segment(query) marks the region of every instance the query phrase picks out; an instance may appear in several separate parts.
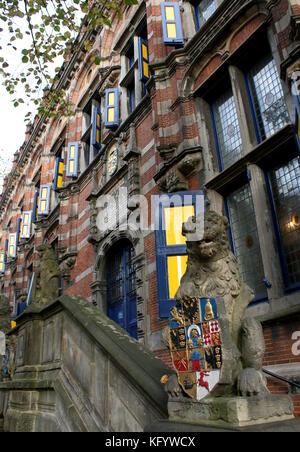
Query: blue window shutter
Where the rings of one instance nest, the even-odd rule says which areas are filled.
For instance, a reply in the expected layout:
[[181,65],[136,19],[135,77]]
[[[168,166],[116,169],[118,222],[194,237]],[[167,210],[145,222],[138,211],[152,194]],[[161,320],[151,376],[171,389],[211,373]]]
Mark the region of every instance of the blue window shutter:
[[79,142],[73,142],[68,144],[67,165],[67,172],[66,170],[67,177],[78,177],[79,157]]
[[37,221],[38,217],[38,205],[39,191],[36,191],[35,194],[34,199],[33,212],[32,221]]
[[8,249],[8,244],[9,242],[7,238],[5,241],[5,253],[7,253]]
[[[33,211],[25,211],[27,212],[23,212],[22,216],[21,225],[20,237],[21,239],[25,238],[26,239],[30,238],[31,234],[32,213],[32,212]],[[27,221],[24,220],[27,218]],[[26,225],[26,229],[25,231],[25,227]]]
[[50,206],[50,201],[51,185],[47,184],[48,185],[41,185],[39,195],[39,204],[38,211],[39,215],[47,215],[49,214]]
[[62,158],[58,157],[57,159],[56,157],[55,169],[54,178],[53,187],[54,191],[58,191],[57,190],[62,187],[59,187],[58,184],[58,179],[59,177],[63,177],[63,171],[61,174],[60,169],[60,165],[64,163],[64,161]]
[[8,254],[10,258],[15,258],[16,256],[17,237],[17,233],[12,233],[10,234],[9,235],[8,253]]
[[19,218],[17,222],[17,245],[18,245],[20,241],[21,227],[23,215],[22,214],[22,218]]
[[99,150],[101,146],[101,115],[100,108],[99,108],[94,105],[92,107],[92,139],[91,144]]
[[[183,31],[181,18],[180,7],[179,3],[173,2],[161,2],[161,9],[162,23],[163,31],[164,43],[168,45],[183,45],[184,43]],[[167,17],[166,10],[167,12],[168,8],[173,8],[173,16],[171,19]],[[176,31],[176,36],[170,35],[168,31],[169,27],[172,27],[173,30],[175,25]]]
[[1,251],[0,254],[0,273],[3,274],[5,273],[6,259],[6,253],[3,251]]
[[[107,89],[106,92],[105,114],[105,127],[108,128],[114,128],[119,126],[119,92],[118,88],[113,88],[115,89]],[[110,95],[114,95],[113,98],[113,104],[110,100],[112,96]]]
[[[149,51],[148,42],[139,37],[138,40],[138,59],[139,75],[139,79],[144,82],[148,81],[150,77],[149,60]],[[148,71],[148,73],[145,72]]]
[[[166,232],[164,226],[164,208],[169,207],[177,206],[173,201],[176,197],[179,206],[188,205],[194,205],[196,215],[200,213],[204,207],[203,191],[194,191],[192,192],[184,192],[154,196],[155,228],[155,243],[157,271],[157,284],[159,308],[159,319],[165,319],[169,318],[170,310],[175,304],[175,300],[169,297],[170,288],[169,288],[168,265],[168,257],[175,256],[182,256],[186,255],[186,245],[177,245],[173,246],[167,245],[166,236]],[[202,206],[197,200],[198,195],[202,197]],[[187,204],[182,203],[184,199],[189,199],[191,202]],[[172,200],[171,206],[169,204],[170,197]]]

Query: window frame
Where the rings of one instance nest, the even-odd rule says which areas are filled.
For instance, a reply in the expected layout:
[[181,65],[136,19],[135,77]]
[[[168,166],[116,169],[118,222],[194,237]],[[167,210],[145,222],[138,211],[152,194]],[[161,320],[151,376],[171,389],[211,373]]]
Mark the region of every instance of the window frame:
[[[20,238],[23,239],[29,239],[31,235],[31,229],[32,219],[33,211],[24,211],[22,212],[21,229]],[[28,230],[27,234],[24,235],[23,233],[24,219],[25,215],[29,214],[27,215],[29,215]]]
[[[299,153],[300,155],[300,95],[299,90],[296,81],[294,81],[292,85],[292,123],[295,133],[295,138],[297,145]],[[293,93],[293,89],[297,89],[298,95],[294,94]],[[297,87],[294,88],[294,86],[297,86]]]
[[[101,110],[101,106],[99,102],[96,106],[93,102],[91,109],[92,107],[91,121],[92,127],[91,131],[90,142],[91,146],[95,147],[97,151],[99,151],[101,147],[101,129],[102,125]],[[99,125],[98,122],[98,117],[99,119]]]
[[[149,45],[148,41],[140,37],[138,37],[138,59],[139,79],[143,84],[147,83],[150,79],[150,68],[149,63],[150,65],[149,52]],[[148,68],[148,76],[145,75],[144,70],[144,63],[147,64]],[[147,54],[147,58],[144,57],[143,52],[143,46],[147,47],[146,48]]]
[[201,3],[204,0],[200,0],[193,3],[194,8],[195,12],[195,16],[196,28],[197,32],[201,29],[202,29],[204,25],[208,22],[215,13],[218,8],[217,0],[214,0],[215,6],[215,10],[211,15],[205,22],[201,24],[199,8]]
[[[39,200],[38,211],[38,215],[44,216],[49,215],[50,211],[50,202],[51,188],[51,184],[44,184],[40,186],[39,193]],[[41,209],[41,205],[42,201],[45,201],[46,199],[46,210],[42,212]],[[47,188],[47,196],[46,198],[42,198],[42,190],[45,188]]]
[[[235,257],[236,257],[236,251],[234,237],[232,229],[232,223],[230,211],[229,206],[228,197],[231,193],[240,188],[240,187],[236,186],[227,196],[224,196],[224,202],[225,212],[229,222],[229,229],[228,231],[229,239],[231,250]],[[267,302],[269,299],[268,293],[267,291],[267,295],[258,294],[254,293],[254,299],[250,302],[249,306],[251,306],[262,303],[263,302]],[[261,256],[262,259],[262,251],[261,253],[260,242],[259,244],[259,245]],[[265,278],[265,275],[262,276]],[[250,185],[250,189],[251,191],[251,187]],[[256,218],[255,216],[255,220],[256,222]],[[251,193],[252,195],[252,190]],[[264,271],[264,266],[263,269]],[[254,289],[253,290],[255,293]]]
[[[105,96],[105,127],[108,128],[117,128],[119,125],[119,108],[120,110],[119,101],[120,96],[119,89],[120,88],[108,88],[110,89],[106,89]],[[114,110],[114,120],[109,122],[108,117],[108,113],[111,108],[115,109]],[[108,104],[109,99],[109,95],[113,93],[114,95],[114,102],[113,106]]]
[[[8,250],[7,255],[8,253],[8,258],[14,259],[16,258],[17,240],[17,233],[10,233],[9,236]],[[11,245],[10,241],[14,236],[14,243],[15,244]],[[10,249],[12,246],[13,248],[13,253],[11,256]]]
[[[68,142],[67,161],[66,176],[69,178],[76,178],[78,177],[79,167],[79,142],[70,142],[69,144]],[[70,162],[74,160],[74,169],[72,173],[70,170]],[[74,158],[70,158],[71,148],[74,147],[74,154],[75,152]]]
[[155,195],[153,199],[154,203],[153,207],[155,213],[155,217],[154,221],[155,225],[155,240],[156,262],[157,286],[157,295],[159,307],[159,319],[168,319],[170,310],[175,304],[175,300],[170,298],[169,297],[168,256],[183,256],[187,254],[186,245],[167,245],[165,228],[163,228],[164,221],[163,209],[170,206],[167,202],[162,202],[175,196],[181,198],[181,203],[172,203],[170,207],[180,207],[184,206],[183,202],[184,196],[190,196],[192,199],[192,204],[195,208],[195,215],[197,215],[201,212],[199,203],[196,202],[197,196],[203,196],[203,190],[199,190],[195,191],[191,191],[170,193],[163,193],[159,195]]
[[4,265],[3,266],[3,270],[0,269],[0,274],[3,274],[1,275],[5,274],[6,267],[6,263],[7,255],[5,251],[0,251],[0,256],[3,256],[3,260],[0,264]]
[[[261,56],[244,74],[245,81],[248,98],[248,102],[249,102],[254,126],[257,143],[260,144],[269,139],[285,127],[284,126],[276,131],[272,135],[268,136],[264,139],[263,138],[261,130],[259,123],[258,115],[255,106],[255,101],[250,79],[250,72],[253,66],[269,56],[270,58],[270,63],[273,59],[276,67],[276,62],[275,62],[273,53],[270,51],[269,55]],[[287,113],[289,114],[287,106],[285,97],[283,91],[283,96],[286,108]],[[277,70],[278,79],[282,89],[283,89],[278,71]],[[266,125],[263,124],[264,130]],[[266,135],[266,130],[265,133]]]
[[[215,104],[218,98],[217,97],[214,101],[209,104],[210,106],[211,117],[212,121],[213,131],[215,142],[215,143],[217,154],[219,169],[220,172],[222,172],[229,168],[233,165],[243,157],[243,142],[242,145],[242,153],[241,157],[227,167],[225,168],[224,166],[223,159],[218,131],[217,126],[217,122],[215,108]],[[235,107],[237,114],[239,130],[240,136],[241,134],[240,125],[238,115],[237,107],[234,95],[232,84],[230,82],[230,89],[231,89]],[[242,135],[241,138],[242,140]]]
[[286,293],[292,292],[300,289],[300,281],[295,284],[290,283],[290,279],[286,257],[284,249],[282,236],[281,232],[277,213],[275,200],[272,188],[271,178],[270,173],[275,168],[271,168],[265,171],[265,178],[268,196],[271,208],[271,214],[273,222],[275,233],[276,240],[279,254],[279,258],[283,277],[284,289]]
[[[164,45],[171,45],[175,46],[184,45],[184,39],[182,21],[180,10],[180,4],[177,2],[160,2],[161,10],[161,14],[163,34]],[[169,38],[168,36],[167,23],[171,23],[175,24],[176,30],[176,38]],[[168,7],[174,7],[174,21],[167,20],[165,8]]]

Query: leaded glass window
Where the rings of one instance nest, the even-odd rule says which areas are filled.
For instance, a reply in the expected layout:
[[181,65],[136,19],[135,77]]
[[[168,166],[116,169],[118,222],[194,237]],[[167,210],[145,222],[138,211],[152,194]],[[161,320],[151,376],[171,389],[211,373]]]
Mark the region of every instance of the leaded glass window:
[[258,234],[255,216],[253,200],[249,184],[247,184],[232,193],[227,199],[230,218],[231,230],[234,248],[234,252],[236,256],[243,279],[254,291],[256,298],[262,298],[267,296],[267,291],[264,282],[264,272]]
[[259,130],[262,141],[270,137],[286,125],[290,120],[285,101],[283,91],[275,61],[270,57],[263,59],[253,67],[249,74],[249,79],[251,91],[253,98],[254,106]]
[[214,0],[201,0],[199,4],[199,2],[195,5],[196,13],[197,28],[200,29],[203,25],[213,14],[216,10],[216,1]]
[[281,236],[283,249],[285,257],[287,274],[288,272],[289,285],[293,285],[300,282],[300,159],[298,157],[288,163],[270,172],[270,177],[277,217],[279,227]]
[[225,93],[214,103],[213,108],[216,131],[217,135],[218,147],[222,165],[222,169],[225,169],[237,161],[242,155],[242,140],[239,125],[237,112],[233,94],[231,89],[230,89]]

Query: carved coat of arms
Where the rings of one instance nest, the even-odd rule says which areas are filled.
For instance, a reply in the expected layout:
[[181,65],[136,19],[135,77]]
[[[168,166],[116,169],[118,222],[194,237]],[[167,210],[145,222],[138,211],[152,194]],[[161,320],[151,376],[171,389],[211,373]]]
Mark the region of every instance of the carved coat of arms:
[[195,399],[200,400],[207,396],[215,387],[218,383],[220,379],[220,373],[222,365],[222,348],[221,333],[218,319],[217,304],[215,299],[211,298],[202,298],[184,305],[178,304],[170,311],[170,347],[173,364],[177,372],[180,385],[189,396]]

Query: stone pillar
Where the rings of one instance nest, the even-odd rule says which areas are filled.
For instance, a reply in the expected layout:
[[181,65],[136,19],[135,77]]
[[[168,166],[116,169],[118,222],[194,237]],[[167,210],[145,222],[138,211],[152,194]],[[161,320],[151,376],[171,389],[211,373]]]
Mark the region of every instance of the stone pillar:
[[269,203],[266,191],[264,171],[256,165],[252,164],[248,167],[251,173],[251,180],[250,184],[252,193],[256,219],[261,251],[265,274],[265,277],[272,283],[272,287],[268,291],[269,299],[277,299],[283,296],[283,286],[282,275],[278,252],[275,244],[276,240],[273,227]]
[[185,37],[188,41],[197,33],[194,16],[195,18],[195,15],[194,6],[189,2],[184,2],[183,5],[183,24]]
[[[121,92],[120,101],[120,110],[122,121],[124,121],[127,117],[129,115],[127,97],[127,89],[124,87],[119,86],[119,88]],[[122,81],[126,74],[127,70],[126,66],[127,60],[126,62],[127,59],[125,55],[121,55],[121,68],[120,81],[121,79]]]
[[250,152],[257,144],[257,140],[249,100],[245,79],[243,74],[237,67],[233,66],[229,66],[229,72],[237,111],[240,129],[243,145],[243,153],[246,154]]

